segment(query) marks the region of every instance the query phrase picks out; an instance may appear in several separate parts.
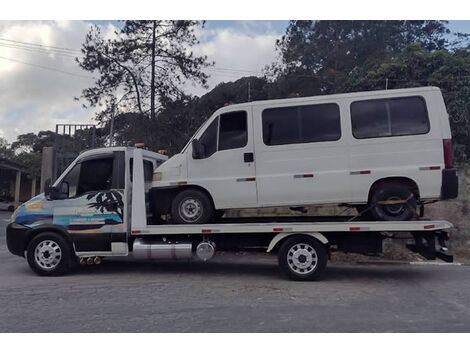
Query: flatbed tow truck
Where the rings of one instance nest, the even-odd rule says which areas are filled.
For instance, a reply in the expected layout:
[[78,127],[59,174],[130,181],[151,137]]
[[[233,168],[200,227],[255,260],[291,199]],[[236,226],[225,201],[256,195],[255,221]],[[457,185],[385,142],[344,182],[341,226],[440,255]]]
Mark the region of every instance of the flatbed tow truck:
[[[452,224],[443,220],[391,221],[365,221],[358,217],[331,217],[223,218],[217,223],[194,225],[176,225],[153,220],[149,210],[149,188],[153,168],[166,159],[163,155],[138,148],[124,147],[114,147],[89,150],[80,155],[45,193],[34,197],[16,210],[7,229],[7,244],[11,253],[26,257],[31,269],[38,274],[47,276],[64,274],[77,263],[98,264],[106,257],[132,257],[137,259],[156,260],[191,259],[208,261],[219,251],[240,251],[253,250],[277,253],[280,270],[289,278],[295,280],[315,280],[320,278],[325,270],[330,253],[334,251],[377,255],[383,252],[383,239],[397,237],[408,239],[407,248],[429,260],[454,261],[446,246]],[[99,173],[107,169],[110,173],[106,175]]]

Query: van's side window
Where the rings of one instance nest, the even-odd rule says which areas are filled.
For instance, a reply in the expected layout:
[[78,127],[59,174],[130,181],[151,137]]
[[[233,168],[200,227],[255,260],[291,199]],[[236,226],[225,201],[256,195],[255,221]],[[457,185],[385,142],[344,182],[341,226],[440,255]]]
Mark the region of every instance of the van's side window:
[[341,138],[340,112],[337,104],[329,103],[323,104],[297,106],[267,109],[262,112],[263,136],[263,140],[266,145],[276,145],[330,141],[334,141]]
[[217,141],[218,123],[219,119],[218,117],[211,122],[211,123],[207,128],[199,139],[200,142],[203,148],[204,158],[207,158],[214,154],[217,150]]
[[247,113],[244,111],[237,111],[223,114],[220,117],[219,137],[218,150],[223,150],[241,148],[247,145]]
[[359,139],[368,138],[398,136],[424,134],[428,133],[430,128],[428,115],[424,99],[420,97],[406,97],[399,98],[368,100],[353,102],[351,105],[351,110],[352,130],[354,137]]

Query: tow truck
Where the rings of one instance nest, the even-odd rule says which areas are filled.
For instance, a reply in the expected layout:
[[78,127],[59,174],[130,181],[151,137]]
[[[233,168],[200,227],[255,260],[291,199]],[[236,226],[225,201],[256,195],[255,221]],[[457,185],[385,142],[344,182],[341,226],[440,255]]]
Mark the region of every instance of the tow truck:
[[322,277],[331,253],[335,251],[376,255],[383,253],[384,239],[398,237],[408,239],[407,248],[428,260],[454,261],[446,246],[452,224],[443,220],[383,221],[366,221],[359,216],[349,217],[256,217],[222,218],[216,223],[185,225],[171,224],[171,219],[155,218],[149,208],[149,190],[154,169],[168,158],[163,155],[140,148],[128,147],[110,147],[90,150],[80,154],[53,184],[47,186],[45,192],[33,198],[16,209],[7,228],[7,246],[11,253],[25,258],[33,271],[41,276],[55,276],[65,274],[77,264],[98,264],[104,259],[110,257],[129,257],[148,260],[190,260],[209,261],[218,251],[241,251],[254,250],[277,254],[280,270],[289,278],[295,280],[316,280]]

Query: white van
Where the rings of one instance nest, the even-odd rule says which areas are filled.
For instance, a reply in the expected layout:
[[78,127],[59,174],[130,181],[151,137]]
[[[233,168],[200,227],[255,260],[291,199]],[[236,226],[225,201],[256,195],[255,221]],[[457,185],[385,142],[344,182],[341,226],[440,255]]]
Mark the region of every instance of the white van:
[[416,207],[430,201],[457,197],[458,187],[456,171],[453,167],[451,136],[448,114],[439,88],[433,87],[377,91],[253,102],[226,106],[216,111],[201,127],[180,153],[168,160],[155,170],[150,197],[154,214],[170,214],[173,223],[209,223],[226,209],[337,204],[347,204],[362,209],[368,208],[367,213],[377,220],[408,220],[416,216]]

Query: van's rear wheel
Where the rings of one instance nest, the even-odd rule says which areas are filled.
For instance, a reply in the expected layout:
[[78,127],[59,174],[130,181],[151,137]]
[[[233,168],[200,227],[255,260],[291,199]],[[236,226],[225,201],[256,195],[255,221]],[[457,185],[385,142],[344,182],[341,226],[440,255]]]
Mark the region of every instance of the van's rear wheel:
[[30,242],[27,249],[27,260],[29,265],[34,272],[41,276],[56,276],[64,274],[71,268],[73,255],[70,245],[63,237],[55,233],[49,233],[45,232],[34,237]]
[[394,183],[385,183],[376,187],[370,198],[370,209],[368,213],[376,220],[383,221],[405,221],[411,219],[417,215],[417,201],[411,189],[404,184]]
[[327,254],[323,245],[317,240],[309,236],[303,235],[295,235],[285,241],[280,248],[278,255],[278,261],[281,271],[292,280],[305,281],[318,280],[325,270],[327,263]]
[[180,224],[199,224],[208,223],[212,220],[214,211],[211,200],[208,197],[204,192],[194,189],[187,189],[177,194],[172,202],[171,211],[171,215],[174,222]]

